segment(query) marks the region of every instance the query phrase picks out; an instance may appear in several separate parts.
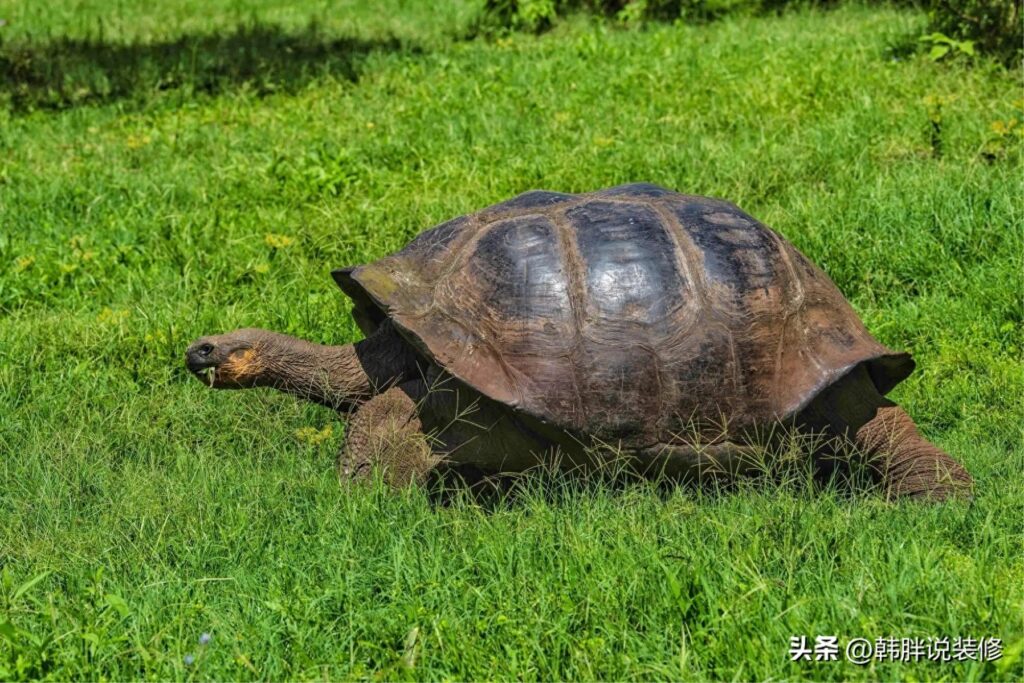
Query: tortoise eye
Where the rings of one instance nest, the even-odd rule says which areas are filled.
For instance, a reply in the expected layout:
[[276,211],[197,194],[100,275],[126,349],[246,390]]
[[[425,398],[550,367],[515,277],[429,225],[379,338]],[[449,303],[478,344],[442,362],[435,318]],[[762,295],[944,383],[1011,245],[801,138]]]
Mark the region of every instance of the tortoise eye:
[[213,345],[209,343],[203,343],[197,350],[198,354],[205,357],[210,355],[214,349]]

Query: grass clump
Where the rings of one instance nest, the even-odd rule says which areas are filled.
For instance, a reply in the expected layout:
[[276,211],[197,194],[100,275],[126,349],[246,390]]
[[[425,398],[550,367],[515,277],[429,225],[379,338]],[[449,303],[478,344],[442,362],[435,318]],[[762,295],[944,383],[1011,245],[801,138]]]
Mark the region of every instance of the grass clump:
[[[940,63],[890,49],[923,33],[929,18],[918,11],[859,6],[765,17],[731,16],[705,26],[655,24],[636,32],[577,17],[540,36],[513,33],[499,40],[461,40],[480,4],[377,3],[261,2],[0,3],[4,54],[20,45],[48,58],[0,84],[0,263],[0,678],[425,679],[1015,679],[1021,674],[1024,511],[1021,141],[1012,131],[1022,115],[1016,77],[990,61]],[[181,356],[191,338],[239,326],[260,326],[335,344],[358,335],[329,270],[381,257],[429,226],[533,188],[576,192],[640,180],[729,199],[776,228],[829,273],[884,344],[913,352],[920,369],[893,394],[932,440],[961,460],[978,481],[974,501],[924,507],[784,482],[717,492],[531,476],[497,505],[462,497],[440,506],[422,490],[340,489],[333,458],[345,429],[343,416],[266,392],[209,392],[186,374]],[[997,637],[1006,644],[995,662],[794,662],[786,655],[792,635],[842,637]],[[274,47],[308,39],[314,18],[321,46],[366,43],[351,76],[330,66],[347,60],[344,50],[314,58]],[[221,49],[254,25],[270,37],[266,54]],[[112,85],[95,97],[71,97],[76,76]],[[137,78],[132,55],[155,55]]]

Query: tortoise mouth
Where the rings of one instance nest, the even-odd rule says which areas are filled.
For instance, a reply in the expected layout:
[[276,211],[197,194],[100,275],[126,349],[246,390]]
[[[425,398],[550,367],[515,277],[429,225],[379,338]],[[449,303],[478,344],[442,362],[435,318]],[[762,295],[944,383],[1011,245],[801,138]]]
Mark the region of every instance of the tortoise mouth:
[[222,360],[205,356],[194,353],[191,348],[186,357],[186,364],[187,368],[196,379],[213,388],[218,385],[218,370]]
[[213,365],[202,367],[189,367],[190,370],[197,379],[205,384],[207,384],[212,388],[217,386],[217,367]]
[[222,361],[203,364],[188,363],[188,368],[195,378],[210,387],[218,389],[245,388],[256,386],[256,377],[244,372],[243,368],[238,367],[240,363],[244,365],[246,358],[246,353],[238,353]]
[[254,351],[250,344],[236,340],[211,337],[197,340],[186,351],[186,367],[197,379],[212,388],[227,388],[251,386],[255,378],[251,376],[256,368],[253,363]]

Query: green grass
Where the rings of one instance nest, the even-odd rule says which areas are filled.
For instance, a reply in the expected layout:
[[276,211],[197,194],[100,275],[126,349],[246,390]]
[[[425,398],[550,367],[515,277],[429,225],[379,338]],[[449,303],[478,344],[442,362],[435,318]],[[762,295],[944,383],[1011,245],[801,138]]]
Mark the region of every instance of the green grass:
[[[479,7],[472,3],[256,1],[0,2],[0,179],[0,678],[209,679],[408,678],[419,679],[1011,679],[1022,675],[1024,588],[1024,395],[1021,139],[999,131],[1023,117],[1019,76],[987,63],[937,65],[903,50],[925,25],[921,14],[866,7],[630,31],[578,18],[542,36],[460,41]],[[930,438],[962,460],[978,481],[975,501],[925,507],[792,485],[751,487],[719,494],[531,478],[523,496],[486,506],[465,498],[438,507],[422,491],[341,490],[332,467],[344,420],[328,411],[262,392],[209,392],[187,376],[181,360],[186,343],[204,333],[252,324],[338,344],[358,337],[329,269],[380,257],[431,225],[535,187],[577,192],[640,179],[731,200],[779,230],[829,272],[883,343],[913,352],[921,368],[894,393]],[[790,663],[789,637],[800,634],[874,637],[985,636],[1003,638],[1007,654],[995,663]]]

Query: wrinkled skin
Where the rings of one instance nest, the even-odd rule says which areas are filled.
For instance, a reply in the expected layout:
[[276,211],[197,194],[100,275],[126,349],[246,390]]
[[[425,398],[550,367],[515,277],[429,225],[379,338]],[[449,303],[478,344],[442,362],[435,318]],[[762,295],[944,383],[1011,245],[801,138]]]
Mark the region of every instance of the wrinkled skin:
[[189,370],[212,388],[229,389],[272,387],[341,410],[351,409],[403,379],[411,378],[416,372],[416,357],[406,345],[398,343],[389,326],[377,335],[353,345],[327,346],[260,329],[242,329],[226,334],[206,336],[193,343],[187,350],[186,361]]

